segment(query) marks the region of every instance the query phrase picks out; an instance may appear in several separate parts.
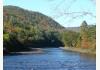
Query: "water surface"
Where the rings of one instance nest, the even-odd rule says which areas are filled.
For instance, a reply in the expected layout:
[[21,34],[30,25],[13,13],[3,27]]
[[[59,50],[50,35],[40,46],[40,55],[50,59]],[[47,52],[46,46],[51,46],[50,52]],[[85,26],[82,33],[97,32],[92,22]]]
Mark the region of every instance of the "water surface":
[[8,56],[4,56],[4,70],[96,70],[96,61],[95,57],[90,55],[77,53],[74,52],[64,51],[62,49],[58,48],[45,48],[44,50],[43,48],[43,53],[37,54],[36,53],[27,55],[16,55]]

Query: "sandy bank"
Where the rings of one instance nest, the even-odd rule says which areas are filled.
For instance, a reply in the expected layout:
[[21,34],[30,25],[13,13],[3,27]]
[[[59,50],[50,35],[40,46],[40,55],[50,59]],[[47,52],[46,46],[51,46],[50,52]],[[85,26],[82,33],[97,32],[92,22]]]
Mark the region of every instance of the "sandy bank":
[[92,54],[96,55],[96,52],[92,51],[88,49],[77,48],[69,47],[59,47],[62,49],[66,51],[76,52],[83,53]]

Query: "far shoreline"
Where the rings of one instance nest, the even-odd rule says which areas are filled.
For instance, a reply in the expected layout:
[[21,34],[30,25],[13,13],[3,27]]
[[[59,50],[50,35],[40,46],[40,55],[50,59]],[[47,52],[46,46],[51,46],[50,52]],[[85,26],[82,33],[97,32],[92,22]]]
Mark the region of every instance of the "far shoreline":
[[96,52],[93,52],[87,49],[76,48],[70,47],[59,47],[65,51],[76,52],[85,54],[89,54],[96,55]]

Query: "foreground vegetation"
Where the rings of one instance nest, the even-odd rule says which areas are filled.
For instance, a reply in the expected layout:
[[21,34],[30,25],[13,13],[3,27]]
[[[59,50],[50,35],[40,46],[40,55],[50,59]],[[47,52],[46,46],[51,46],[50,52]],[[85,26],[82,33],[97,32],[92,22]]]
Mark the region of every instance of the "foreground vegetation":
[[4,28],[3,33],[4,33],[3,37],[4,41],[4,52],[6,53],[10,52],[23,51],[31,50],[31,48],[42,47],[40,48],[49,47],[61,47],[59,46],[71,47],[78,48],[87,49],[91,51],[95,52],[96,48],[96,26],[94,25],[88,25],[86,21],[83,21],[81,26],[80,27],[80,32],[68,30],[60,25],[55,21],[49,17],[37,12],[28,11],[18,7],[12,6],[4,6]]

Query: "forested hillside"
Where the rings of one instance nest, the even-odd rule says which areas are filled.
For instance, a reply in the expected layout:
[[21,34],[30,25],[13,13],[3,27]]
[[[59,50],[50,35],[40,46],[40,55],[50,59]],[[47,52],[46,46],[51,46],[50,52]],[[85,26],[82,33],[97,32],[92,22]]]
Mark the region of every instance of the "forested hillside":
[[4,6],[3,9],[3,21],[4,27],[3,31],[4,47],[4,51],[8,52],[23,51],[30,50],[31,48],[42,47],[40,48],[49,47],[59,47],[63,46],[68,47],[74,47],[85,48],[95,50],[96,46],[95,39],[96,39],[95,35],[96,29],[95,31],[96,26],[94,25],[90,27],[88,27],[88,25],[85,20],[79,28],[81,29],[78,31],[69,30],[65,28],[51,18],[45,15],[38,12],[30,11],[23,9],[19,7],[13,6]]
[[62,30],[63,29],[65,28],[63,27],[55,21],[49,17],[38,12],[36,12],[25,10],[19,7],[13,6],[4,6],[3,16],[4,20],[3,19],[4,23],[4,31],[3,29],[4,35],[4,48],[5,48],[11,51],[18,51],[23,49],[23,50],[28,48],[31,47],[47,47],[56,46],[63,45],[59,39],[58,31]]

